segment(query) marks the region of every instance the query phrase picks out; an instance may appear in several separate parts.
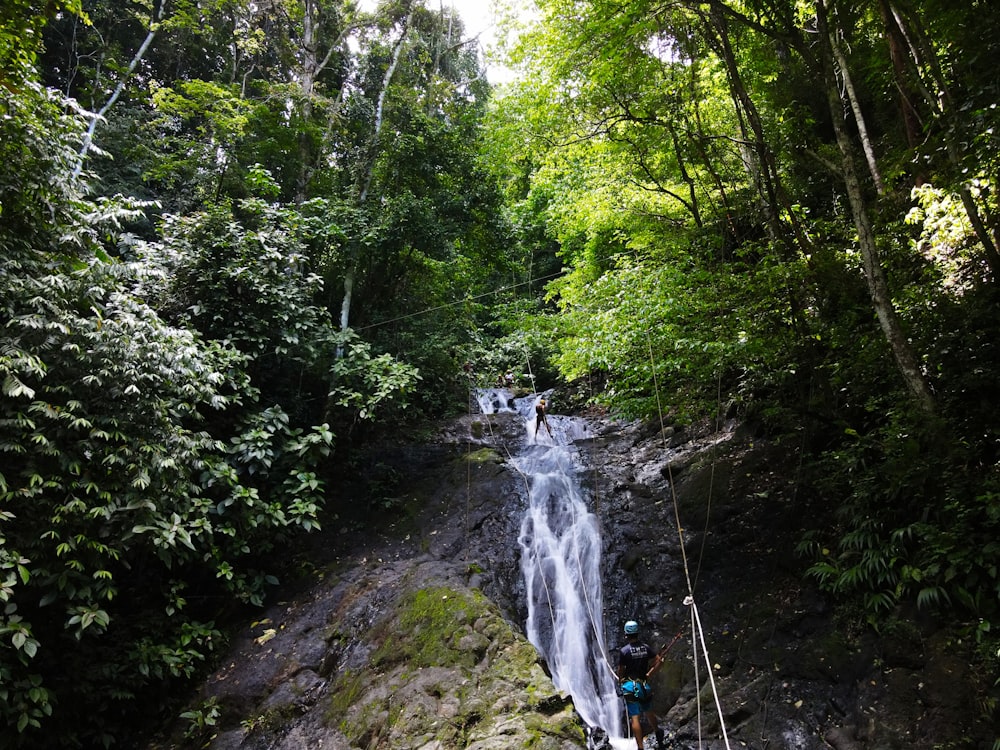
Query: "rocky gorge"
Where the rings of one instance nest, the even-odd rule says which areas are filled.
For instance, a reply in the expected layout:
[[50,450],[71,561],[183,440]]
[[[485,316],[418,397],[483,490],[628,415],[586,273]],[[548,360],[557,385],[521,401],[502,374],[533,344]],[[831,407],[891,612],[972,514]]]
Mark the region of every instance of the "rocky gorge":
[[[240,629],[217,668],[191,698],[185,716],[148,744],[148,750],[205,747],[213,750],[318,748],[342,750],[565,749],[593,746],[569,696],[555,687],[545,664],[523,633],[526,611],[518,538],[527,497],[526,482],[510,461],[531,439],[517,413],[480,414],[472,410],[420,438],[383,443],[364,472],[368,484],[337,526],[315,535],[306,548],[289,551],[300,572],[296,583]],[[622,421],[594,411],[579,414],[588,434],[573,444],[586,501],[602,527],[603,628],[612,649],[625,619],[638,619],[654,647],[679,636],[655,682],[656,708],[675,748],[830,748],[841,750],[966,747],[987,750],[998,735],[976,701],[976,679],[961,645],[940,622],[901,612],[891,630],[876,632],[857,614],[836,607],[806,579],[794,549],[802,529],[822,522],[829,502],[812,495],[799,480],[795,447],[769,440],[736,423],[678,427]],[[706,642],[701,654],[693,650],[692,602]]]

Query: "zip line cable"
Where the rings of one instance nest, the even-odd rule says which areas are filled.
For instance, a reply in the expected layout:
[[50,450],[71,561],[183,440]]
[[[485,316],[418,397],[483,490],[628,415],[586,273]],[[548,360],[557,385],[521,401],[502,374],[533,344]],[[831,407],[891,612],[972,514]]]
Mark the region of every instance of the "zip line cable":
[[[556,272],[537,277],[532,277],[525,281],[498,288],[448,303],[441,304],[378,322],[355,328],[356,331],[362,331],[445,309],[472,301],[499,294],[503,292],[529,285],[539,281],[546,281],[566,274],[566,269],[564,268]],[[637,255],[637,250],[628,250],[609,255],[606,260],[613,260],[619,257]]]
[[530,284],[536,281],[548,280],[564,274],[563,270],[551,274],[511,285],[494,289],[490,291],[471,296],[455,301],[427,308],[403,315],[356,328],[355,331],[362,331],[386,325],[433,312],[457,306],[472,301],[495,295]]

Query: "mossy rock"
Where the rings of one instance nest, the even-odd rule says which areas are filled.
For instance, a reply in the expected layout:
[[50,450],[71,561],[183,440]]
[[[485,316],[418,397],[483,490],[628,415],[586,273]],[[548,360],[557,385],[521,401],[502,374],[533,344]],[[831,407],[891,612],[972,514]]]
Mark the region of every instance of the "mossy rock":
[[470,635],[474,633],[472,625],[491,604],[480,592],[461,593],[449,588],[441,587],[420,590],[410,593],[399,605],[396,617],[382,626],[381,641],[371,660],[374,667],[385,668],[397,663],[405,662],[411,667],[452,666],[471,668],[478,660],[476,654],[486,648],[470,647]]
[[496,450],[485,447],[466,454],[464,459],[474,464],[499,463],[503,463],[503,460]]

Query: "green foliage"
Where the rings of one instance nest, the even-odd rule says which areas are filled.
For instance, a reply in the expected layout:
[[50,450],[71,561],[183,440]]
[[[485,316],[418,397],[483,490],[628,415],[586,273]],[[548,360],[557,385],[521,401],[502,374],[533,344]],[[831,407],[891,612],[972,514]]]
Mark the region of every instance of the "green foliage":
[[161,284],[151,289],[158,307],[173,320],[197,328],[205,337],[230,343],[262,366],[272,366],[276,359],[311,367],[331,356],[333,329],[329,314],[312,302],[322,289],[322,279],[309,272],[306,245],[310,229],[296,208],[266,204],[258,199],[247,199],[232,207],[223,205],[186,216],[167,216],[162,229],[163,240],[140,247],[142,259],[162,268]]
[[329,395],[331,402],[337,406],[346,409],[358,419],[369,420],[374,418],[378,410],[390,404],[402,410],[408,406],[405,396],[420,378],[415,367],[397,361],[387,354],[373,356],[370,345],[348,335],[345,356],[336,359],[330,369],[333,382]]
[[[802,430],[803,466],[820,503],[834,507],[835,525],[809,533],[800,547],[813,563],[809,573],[831,593],[861,602],[876,627],[902,602],[958,614],[971,636],[993,644],[997,618],[996,422],[992,405],[1000,363],[996,348],[996,259],[990,259],[988,240],[997,241],[995,106],[984,107],[994,89],[967,61],[992,52],[997,36],[980,43],[966,37],[969,10],[926,5],[895,20],[928,37],[894,37],[877,12],[827,3],[844,55],[834,82],[846,111],[848,72],[864,122],[848,121],[849,137],[861,155],[861,124],[867,125],[870,153],[884,180],[879,198],[860,155],[861,200],[847,201],[841,148],[833,137],[832,118],[817,44],[803,45],[816,29],[813,7],[756,15],[752,6],[685,3],[574,3],[542,2],[544,20],[521,38],[516,56],[525,76],[493,110],[494,150],[526,259],[553,252],[564,262],[563,276],[548,285],[548,311],[522,311],[521,327],[549,338],[560,374],[606,384],[598,398],[626,415],[649,416],[662,407],[680,420],[705,418],[721,404],[735,406],[749,423],[777,435]],[[938,410],[934,418],[914,412],[893,353],[902,337],[914,346],[921,376],[932,381]],[[857,210],[869,212],[879,257],[863,259],[858,241]],[[889,302],[875,315],[871,282],[873,261],[886,272]],[[925,63],[902,73],[889,54],[916,44]],[[910,133],[900,102],[908,98],[924,128]],[[902,335],[887,336],[891,316],[898,316]],[[921,99],[926,91],[948,91],[945,100]]]
[[[811,531],[799,546],[799,552],[814,561],[808,572],[823,588],[842,596],[860,596],[864,602],[874,627],[900,602],[911,601],[931,612],[948,612],[955,618],[979,623],[976,637],[992,640],[990,624],[1000,618],[1000,545],[996,541],[1000,526],[1000,498],[996,491],[996,478],[988,479],[983,486],[951,472],[966,453],[961,448],[940,456],[935,466],[918,460],[927,451],[920,443],[939,444],[942,424],[927,425],[925,433],[903,434],[898,424],[865,438],[857,434],[829,453],[817,471],[828,479],[823,493],[842,497],[836,512],[839,526],[828,532]],[[838,481],[846,483],[844,487],[833,486]]]
[[49,93],[26,84],[17,98],[4,97],[8,181],[0,185],[5,222],[0,232],[3,339],[0,343],[0,451],[6,456],[0,476],[0,665],[5,693],[2,709],[11,746],[36,746],[40,729],[53,739],[103,742],[121,729],[107,725],[102,715],[114,705],[128,702],[160,680],[194,675],[221,636],[188,602],[222,595],[258,604],[275,578],[255,564],[286,532],[314,528],[323,502],[323,484],[314,470],[329,452],[334,435],[324,426],[298,429],[278,407],[256,413],[244,354],[189,330],[168,325],[143,299],[158,279],[150,265],[112,262],[104,248],[118,241],[121,224],[135,214],[112,201],[86,202],[69,179],[74,160],[72,142],[81,129]]
[[[330,453],[407,414],[465,410],[468,360],[484,385],[509,368],[536,391],[573,378],[619,413],[696,421],[730,405],[755,428],[804,433],[803,469],[818,497],[837,506],[835,524],[807,536],[801,548],[821,586],[864,603],[874,626],[903,601],[957,613],[991,664],[998,625],[997,345],[998,148],[995,18],[975,5],[913,4],[897,7],[900,35],[872,8],[826,3],[844,57],[827,76],[813,5],[761,14],[750,4],[628,2],[543,0],[542,22],[520,37],[515,57],[525,77],[491,102],[475,53],[450,15],[416,4],[389,89],[381,90],[407,7],[389,2],[371,17],[338,0],[265,4],[228,0],[170,2],[161,24],[150,26],[157,3],[110,0],[48,3],[43,9],[14,0],[0,10],[0,450],[0,707],[13,745],[30,746],[40,738],[79,743],[109,743],[119,731],[101,722],[170,681],[194,675],[223,637],[218,615],[232,602],[259,603],[274,579],[270,557],[297,532],[317,528],[330,479],[342,480]],[[106,102],[152,28],[154,41],[100,130],[89,174],[73,180],[84,127],[75,104],[34,82],[29,66],[40,60],[43,80],[95,110]],[[844,153],[831,126],[841,110],[855,149],[865,120],[870,157],[884,177],[878,189],[868,160],[855,159],[862,185],[847,200]],[[894,353],[905,339],[934,394],[935,418],[913,412]],[[437,638],[456,601],[411,601],[412,627]],[[352,332],[334,323],[346,277],[353,279]],[[875,257],[860,254],[858,214],[870,217]],[[874,314],[872,264],[885,272],[887,302]],[[207,706],[188,717],[197,731],[211,727]]]
[[208,740],[208,734],[216,724],[222,711],[217,704],[217,699],[213,697],[209,699],[197,708],[182,713],[181,718],[189,721],[189,726],[185,733],[185,738],[192,741],[201,742]]
[[46,24],[59,14],[63,13],[77,20],[87,21],[80,0],[57,0],[48,3],[42,8],[32,0],[9,0],[0,9],[0,85],[13,91],[22,84],[22,74],[34,63],[42,43],[42,32]]

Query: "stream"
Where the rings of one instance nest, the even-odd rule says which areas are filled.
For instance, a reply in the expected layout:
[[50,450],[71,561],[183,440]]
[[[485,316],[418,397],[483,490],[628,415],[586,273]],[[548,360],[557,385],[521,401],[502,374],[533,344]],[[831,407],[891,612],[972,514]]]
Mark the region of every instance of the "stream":
[[535,406],[544,393],[515,399],[505,389],[485,389],[477,396],[482,413],[515,412],[523,418],[528,441],[521,454],[512,458],[514,467],[524,476],[528,491],[528,506],[522,521],[519,540],[527,606],[526,636],[546,661],[556,687],[572,696],[575,708],[587,726],[604,728],[616,748],[635,748],[634,740],[625,738],[621,699],[617,695],[613,667],[605,647],[601,569],[602,542],[598,518],[587,507],[579,478],[580,466],[574,442],[589,437],[587,426],[581,419],[549,414],[545,423],[536,429]]

